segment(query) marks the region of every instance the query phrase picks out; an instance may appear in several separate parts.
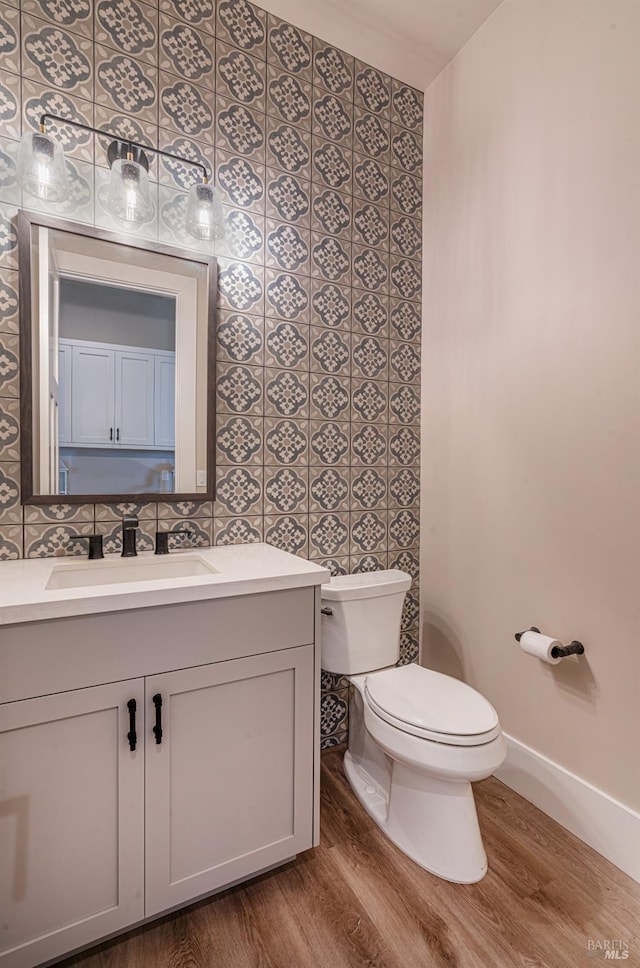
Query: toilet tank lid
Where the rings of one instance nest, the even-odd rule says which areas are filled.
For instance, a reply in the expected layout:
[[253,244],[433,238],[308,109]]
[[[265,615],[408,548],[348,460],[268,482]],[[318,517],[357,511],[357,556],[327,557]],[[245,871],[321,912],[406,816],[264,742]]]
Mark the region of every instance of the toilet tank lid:
[[408,591],[411,585],[411,576],[398,569],[391,569],[358,574],[332,577],[330,583],[321,585],[321,596],[323,600],[332,601],[346,601],[376,597]]

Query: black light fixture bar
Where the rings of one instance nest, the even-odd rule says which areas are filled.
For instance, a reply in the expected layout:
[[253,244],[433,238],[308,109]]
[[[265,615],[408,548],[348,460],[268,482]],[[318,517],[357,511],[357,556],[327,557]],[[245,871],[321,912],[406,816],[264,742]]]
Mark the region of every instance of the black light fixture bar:
[[144,152],[151,152],[157,155],[180,161],[190,166],[198,168],[202,171],[204,184],[208,184],[210,175],[205,165],[200,162],[157,148],[148,146],[78,121],[46,112],[40,116],[40,130],[45,133],[47,120],[57,121],[113,140],[109,146],[107,154],[110,165],[119,158],[123,157],[122,146],[134,156],[132,159],[148,170],[148,162]]

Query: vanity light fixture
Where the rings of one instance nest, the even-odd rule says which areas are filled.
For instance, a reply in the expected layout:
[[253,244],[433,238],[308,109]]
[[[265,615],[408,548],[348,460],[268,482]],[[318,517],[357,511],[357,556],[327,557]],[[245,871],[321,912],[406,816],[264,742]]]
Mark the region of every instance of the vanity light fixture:
[[38,131],[25,133],[22,138],[19,154],[18,167],[19,179],[22,189],[43,200],[57,202],[66,197],[68,182],[63,149],[46,131],[44,123],[40,123]]
[[151,202],[148,173],[148,161],[144,151],[127,142],[114,141],[109,146],[107,155],[111,169],[111,173],[107,199],[108,210],[111,214],[124,221],[139,224],[150,220],[153,215],[153,207]]
[[[138,224],[149,220],[153,213],[149,187],[147,152],[179,161],[202,172],[202,181],[190,186],[185,228],[195,238],[204,242],[224,238],[223,208],[219,191],[209,183],[209,174],[204,164],[170,152],[140,144],[131,140],[117,138],[108,145],[107,156],[112,171],[107,199],[109,210],[114,216],[126,222]],[[111,133],[71,119],[46,113],[41,116],[38,132],[26,132],[22,138],[18,168],[20,186],[29,193],[46,201],[60,201],[68,196],[68,180],[62,147],[46,131],[46,121],[56,121],[108,138],[114,138]]]

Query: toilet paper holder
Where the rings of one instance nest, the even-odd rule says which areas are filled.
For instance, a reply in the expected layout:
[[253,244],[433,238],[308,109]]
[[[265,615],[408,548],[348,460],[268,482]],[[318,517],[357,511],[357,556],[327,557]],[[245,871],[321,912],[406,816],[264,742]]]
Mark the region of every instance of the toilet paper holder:
[[[583,644],[575,639],[567,646],[554,646],[550,653],[553,658],[560,658],[569,656],[575,654],[579,655],[584,654],[585,650]],[[522,632],[515,633],[515,637],[516,641],[520,642],[521,636],[527,631],[532,631],[541,634],[540,629],[534,626]]]

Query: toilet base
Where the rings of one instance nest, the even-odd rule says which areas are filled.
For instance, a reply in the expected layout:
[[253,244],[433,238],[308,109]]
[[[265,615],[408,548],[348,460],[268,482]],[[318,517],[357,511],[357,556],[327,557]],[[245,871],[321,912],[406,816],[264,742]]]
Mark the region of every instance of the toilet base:
[[467,781],[450,781],[432,777],[397,761],[389,761],[391,772],[389,787],[385,789],[348,750],[344,756],[344,770],[351,787],[364,808],[389,839],[422,868],[446,880],[458,883],[474,883],[482,879],[487,870],[487,861],[481,838],[471,784]]

